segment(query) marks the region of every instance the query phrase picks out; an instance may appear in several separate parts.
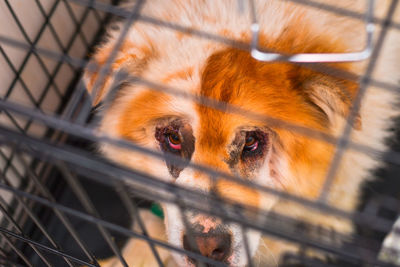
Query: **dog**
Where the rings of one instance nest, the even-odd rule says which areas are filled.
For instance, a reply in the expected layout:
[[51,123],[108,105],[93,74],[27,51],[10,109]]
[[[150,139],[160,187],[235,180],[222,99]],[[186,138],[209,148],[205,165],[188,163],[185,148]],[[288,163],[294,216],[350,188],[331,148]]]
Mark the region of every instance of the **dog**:
[[[381,151],[385,150],[384,140],[388,135],[392,117],[399,115],[394,105],[396,97],[391,91],[369,86],[363,96],[360,109],[355,113],[351,113],[362,87],[357,80],[313,68],[308,65],[283,62],[264,62],[253,59],[248,48],[252,40],[251,27],[251,6],[244,0],[240,8],[237,0],[153,0],[145,2],[140,16],[158,19],[168,23],[167,27],[139,19],[133,23],[110,64],[111,72],[102,76],[99,69],[86,69],[84,80],[95,105],[107,101],[107,106],[98,108],[102,118],[98,129],[109,136],[127,140],[147,149],[167,155],[165,160],[105,143],[99,144],[101,152],[111,160],[176,185],[204,193],[213,192],[223,199],[265,211],[274,212],[345,234],[353,233],[353,224],[345,219],[313,210],[259,190],[219,177],[214,182],[207,172],[177,164],[167,158],[172,154],[186,161],[260,185],[314,201],[319,199],[338,144],[298,132],[296,127],[305,128],[320,135],[339,138],[350,122],[351,126],[350,141]],[[259,48],[284,54],[311,53],[341,53],[361,50],[366,41],[363,20],[347,17],[290,1],[268,1],[256,0],[254,4],[260,27],[258,44]],[[142,211],[151,236],[183,249],[195,252],[230,266],[244,266],[248,263],[243,236],[248,238],[248,252],[260,266],[276,266],[284,252],[298,252],[299,246],[266,236],[257,231],[242,232],[239,226],[207,214],[189,210],[184,214],[195,238],[190,242],[181,213],[175,204],[161,203],[165,216],[164,223],[146,211]],[[337,167],[325,203],[347,212],[353,212],[357,206],[361,185],[370,178],[370,171],[380,165],[380,158],[350,148],[345,150]],[[370,77],[394,84],[400,76],[400,32],[390,31]],[[122,252],[130,266],[158,266],[145,241],[132,239]],[[125,25],[121,22],[109,28],[107,38],[95,51],[91,61],[98,67],[105,66]],[[110,98],[110,92],[116,82],[115,74],[121,72],[174,89],[174,93],[160,90],[148,83],[123,82],[118,91]],[[331,63],[322,65],[340,72],[361,75],[369,68],[368,60],[358,63]],[[182,254],[165,250],[159,255],[170,266],[197,266],[196,261]],[[326,0],[324,4],[360,13],[365,12],[366,1]],[[374,9],[376,17],[385,17],[392,1],[379,1]],[[118,266],[116,258],[103,261],[104,266]],[[220,104],[218,108],[208,105],[202,99],[212,100]],[[257,114],[274,120],[262,120],[248,114]],[[225,40],[233,40],[245,46],[237,47]],[[246,112],[231,112],[231,106]],[[187,30],[179,31],[173,25],[178,25]],[[217,40],[211,36],[220,36],[224,40]],[[395,13],[400,15],[400,6]]]

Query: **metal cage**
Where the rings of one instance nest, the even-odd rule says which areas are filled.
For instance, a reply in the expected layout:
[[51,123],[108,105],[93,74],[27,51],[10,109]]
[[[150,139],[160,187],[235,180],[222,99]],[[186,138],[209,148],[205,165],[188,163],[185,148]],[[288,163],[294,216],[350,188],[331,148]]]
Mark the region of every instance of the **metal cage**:
[[[253,229],[298,245],[302,251],[315,250],[327,254],[328,262],[302,254],[286,254],[279,265],[286,266],[400,266],[388,259],[400,259],[400,244],[385,248],[379,257],[384,237],[390,232],[395,237],[400,229],[392,228],[400,209],[400,153],[400,131],[393,128],[397,139],[389,140],[392,149],[385,154],[386,167],[375,171],[374,192],[366,190],[358,212],[351,214],[326,204],[322,193],[320,201],[315,202],[215,172],[205,166],[191,166],[216,176],[220,176],[320,211],[354,221],[358,229],[353,236],[346,236],[278,214],[269,214],[261,221],[256,211],[247,211],[245,220],[242,207],[233,203],[223,202],[218,196],[208,195],[161,181],[138,170],[131,170],[107,161],[96,152],[95,143],[104,142],[131,149],[157,157],[163,156],[123,140],[116,140],[95,131],[96,116],[81,79],[81,74],[95,45],[99,43],[106,27],[113,19],[123,19],[126,29],[139,20],[195,35],[247,49],[256,57],[266,55],[257,49],[257,27],[253,27],[254,38],[252,48],[224,37],[140,15],[139,0],[132,10],[120,8],[117,0],[1,0],[0,5],[0,58],[1,76],[0,85],[0,264],[6,266],[99,266],[98,260],[116,255],[121,265],[128,266],[120,252],[128,239],[135,238],[147,241],[160,265],[164,266],[159,257],[155,247],[186,254],[210,266],[226,266],[221,263],[148,236],[138,209],[150,209],[155,202],[173,202],[183,210],[190,208],[239,224],[244,232]],[[361,80],[361,92],[372,84],[384,90],[400,91],[400,86],[371,78],[371,73],[388,30],[393,29],[400,31],[400,21],[393,18],[394,10],[400,7],[399,1],[392,0],[390,9],[384,18],[374,17],[369,11],[366,25],[379,25],[381,29],[372,48],[372,37],[367,47],[371,55],[367,73],[362,78],[350,73],[340,73],[349,79]],[[323,192],[328,192],[336,168],[345,149],[356,149],[362,153],[379,154],[383,152],[348,141],[350,131],[345,131],[339,140],[313,132],[305,128],[278,122],[287,127],[338,145]],[[307,0],[288,0],[299,4],[362,20],[366,15]],[[126,180],[151,186],[168,193],[163,195],[124,186]],[[131,78],[172,94],[179,94],[175,89],[136,77]],[[272,60],[302,61],[295,57],[272,54]],[[185,96],[215,108],[220,104],[208,99],[199,100],[194,96]],[[357,103],[349,118],[350,126],[357,112]],[[309,66],[333,71],[319,63]],[[130,229],[133,222],[139,223],[139,231]],[[229,112],[243,112],[233,106]],[[356,102],[362,100],[362,92]],[[126,31],[122,30],[121,41]]]

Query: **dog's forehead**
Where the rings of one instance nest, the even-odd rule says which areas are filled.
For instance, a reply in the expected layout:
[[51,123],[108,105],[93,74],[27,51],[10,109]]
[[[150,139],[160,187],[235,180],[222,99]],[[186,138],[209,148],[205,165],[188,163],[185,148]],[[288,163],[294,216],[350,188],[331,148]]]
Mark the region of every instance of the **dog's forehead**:
[[124,111],[119,124],[121,134],[135,141],[145,138],[144,136],[132,137],[133,132],[145,134],[150,132],[141,132],[136,129],[148,125],[158,118],[171,116],[182,117],[190,123],[196,142],[196,151],[204,150],[215,153],[228,153],[227,148],[233,141],[239,129],[248,126],[271,126],[258,119],[252,119],[246,111],[256,114],[284,120],[303,120],[310,114],[300,114],[304,104],[295,91],[291,89],[290,80],[286,77],[287,65],[277,64],[264,64],[252,59],[248,52],[235,49],[224,48],[216,50],[209,49],[206,54],[186,62],[177,61],[175,65],[166,68],[163,62],[154,61],[144,76],[157,77],[167,89],[146,87],[139,89],[134,85],[129,89],[121,102],[123,102]]
[[[253,74],[258,63],[246,52],[235,49],[225,49],[212,53],[203,66],[200,76],[200,85],[197,92],[203,100],[196,104],[196,111],[199,123],[196,133],[198,137],[198,143],[203,149],[219,151],[223,147],[225,152],[227,147],[231,145],[234,140],[238,135],[240,129],[248,128],[251,126],[263,127],[265,122],[261,120],[253,119],[245,111],[249,111],[255,114],[262,114],[269,113],[273,116],[273,110],[268,110],[268,107],[273,106],[274,98],[267,96],[276,94],[276,87],[283,91],[287,86],[282,78],[269,81],[270,84],[258,85],[263,82],[256,78]],[[272,73],[275,68],[271,68]]]

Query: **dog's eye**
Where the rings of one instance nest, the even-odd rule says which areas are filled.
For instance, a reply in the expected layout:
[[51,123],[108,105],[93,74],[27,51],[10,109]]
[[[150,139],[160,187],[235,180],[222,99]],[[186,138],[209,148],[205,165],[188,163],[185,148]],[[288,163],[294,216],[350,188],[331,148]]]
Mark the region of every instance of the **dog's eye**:
[[256,137],[251,134],[253,133],[248,133],[246,139],[246,143],[245,143],[243,148],[243,152],[249,152],[257,150],[259,143],[259,142]]
[[171,132],[167,134],[167,139],[169,147],[175,150],[180,150],[181,148],[181,140],[177,132]]
[[267,142],[268,142],[268,135],[265,133],[261,131],[257,130],[258,131],[254,131],[246,132],[245,142],[242,151],[242,159],[246,159],[246,158],[262,156],[265,150]]
[[257,139],[253,136],[248,136],[245,141],[244,150],[249,151],[253,151],[257,149],[259,141],[258,143]]

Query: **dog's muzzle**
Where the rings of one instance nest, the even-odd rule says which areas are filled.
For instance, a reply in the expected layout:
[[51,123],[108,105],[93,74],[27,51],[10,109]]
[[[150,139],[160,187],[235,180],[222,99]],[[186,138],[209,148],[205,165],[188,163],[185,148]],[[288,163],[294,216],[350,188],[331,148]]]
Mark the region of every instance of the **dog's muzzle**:
[[[222,262],[227,263],[227,259],[231,256],[232,252],[232,236],[230,232],[224,227],[220,224],[215,225],[211,228],[206,228],[199,223],[198,223],[190,227],[190,231],[186,231],[183,236],[183,247],[185,250],[197,253],[214,260]],[[189,261],[197,265],[194,259],[189,258]]]

